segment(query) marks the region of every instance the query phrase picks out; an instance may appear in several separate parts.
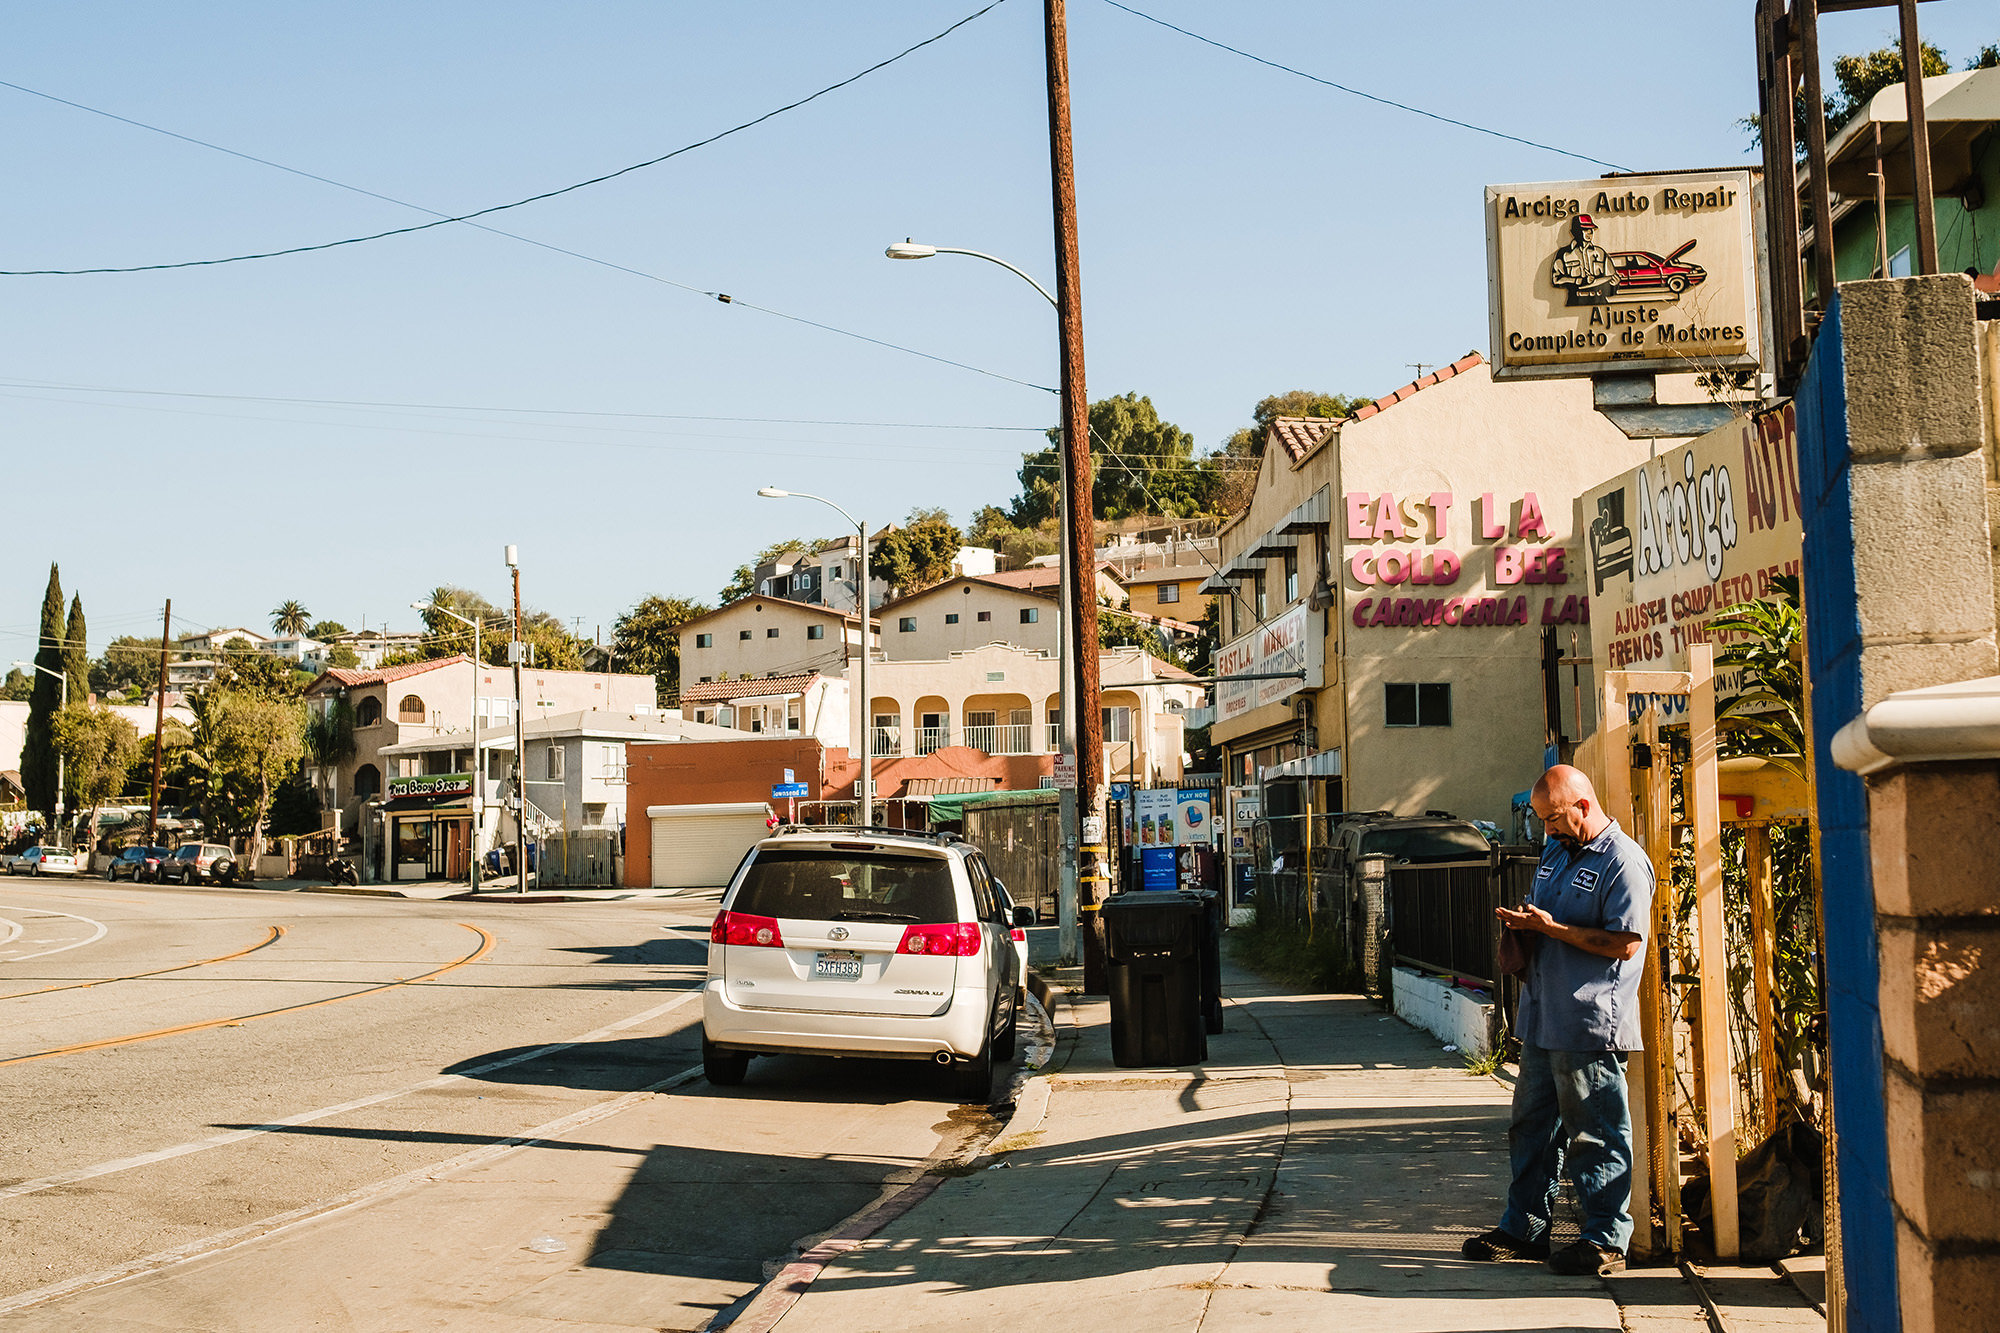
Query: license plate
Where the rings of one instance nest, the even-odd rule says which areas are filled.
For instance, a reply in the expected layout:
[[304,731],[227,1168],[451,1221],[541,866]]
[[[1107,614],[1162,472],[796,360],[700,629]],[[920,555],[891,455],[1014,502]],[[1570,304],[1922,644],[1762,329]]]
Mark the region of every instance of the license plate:
[[825,979],[849,981],[859,980],[862,975],[862,960],[858,953],[838,951],[829,951],[817,953],[812,974],[815,979]]

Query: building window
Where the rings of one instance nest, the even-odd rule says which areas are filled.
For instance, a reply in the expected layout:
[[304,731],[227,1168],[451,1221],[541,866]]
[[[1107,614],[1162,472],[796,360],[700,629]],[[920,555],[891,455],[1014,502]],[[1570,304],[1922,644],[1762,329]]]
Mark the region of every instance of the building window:
[[363,697],[356,707],[356,727],[368,727],[381,723],[383,709],[381,700],[373,696]]
[[840,580],[844,578],[843,566],[838,563],[831,566],[830,577],[835,580]]
[[354,776],[353,787],[355,797],[362,799],[373,797],[381,792],[381,779],[379,770],[373,764],[364,764],[357,769]]
[[412,694],[403,696],[398,705],[398,722],[406,724],[426,722],[427,718],[424,702],[419,696]]
[[1166,583],[1157,586],[1157,601],[1161,604],[1172,604],[1180,602],[1180,585],[1176,583]]
[[1385,683],[1385,724],[1390,727],[1449,727],[1452,723],[1451,686],[1446,683]]
[[561,745],[555,744],[548,747],[547,753],[546,776],[550,781],[561,781],[566,775],[566,751]]
[[739,631],[739,641],[749,641],[752,637],[752,632],[747,629]]
[[1284,583],[1284,598],[1287,606],[1298,599],[1298,560],[1296,550],[1288,550],[1283,557]]
[[701,633],[696,636],[695,644],[696,648],[705,649],[713,646],[713,633]]
[[898,622],[898,631],[903,633],[914,632],[916,629],[916,621],[914,617],[901,617]]
[[766,638],[775,638],[779,637],[779,627],[774,626],[766,628]]
[[981,623],[990,622],[992,618],[992,614],[990,610],[983,610],[976,613],[976,620]]
[[806,637],[810,640],[823,640],[825,636],[825,625],[821,624],[808,625]]
[[959,623],[960,618],[958,613],[945,613],[944,620],[947,625],[951,625]]
[[1031,607],[1025,607],[1020,610],[1020,623],[1025,624],[1039,623],[1039,608]]
[[1118,743],[1128,743],[1132,740],[1131,727],[1131,708],[1124,706],[1102,708],[1101,712],[1103,731],[1102,741],[1107,744]]
[[1261,625],[1268,617],[1266,583],[1264,575],[1260,573],[1254,577],[1253,603],[1256,621]]

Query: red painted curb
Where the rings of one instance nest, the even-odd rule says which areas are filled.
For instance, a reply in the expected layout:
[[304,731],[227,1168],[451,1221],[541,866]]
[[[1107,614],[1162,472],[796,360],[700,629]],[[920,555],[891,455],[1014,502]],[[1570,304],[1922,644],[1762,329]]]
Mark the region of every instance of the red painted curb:
[[731,1333],[768,1333],[800,1299],[828,1263],[851,1250],[922,1202],[943,1183],[944,1176],[927,1176],[902,1189],[883,1204],[812,1247],[778,1273],[728,1327]]

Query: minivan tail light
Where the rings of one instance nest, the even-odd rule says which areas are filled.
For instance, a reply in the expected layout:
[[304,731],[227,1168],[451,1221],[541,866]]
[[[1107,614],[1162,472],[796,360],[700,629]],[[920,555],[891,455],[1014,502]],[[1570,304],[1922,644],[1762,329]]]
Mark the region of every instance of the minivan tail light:
[[774,918],[750,914],[725,911],[719,913],[712,924],[709,938],[711,943],[738,946],[784,948],[784,944],[778,921]]
[[907,926],[897,948],[899,954],[926,956],[959,957],[977,957],[981,943],[981,933],[977,922],[954,923]]

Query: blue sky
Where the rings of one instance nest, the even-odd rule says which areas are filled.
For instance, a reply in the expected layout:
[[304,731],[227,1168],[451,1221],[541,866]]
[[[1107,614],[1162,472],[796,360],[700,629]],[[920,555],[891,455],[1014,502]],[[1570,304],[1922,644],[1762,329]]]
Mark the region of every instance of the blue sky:
[[[814,104],[655,168],[491,219],[495,226],[697,289],[693,292],[457,225],[312,255],[137,275],[0,278],[0,408],[15,515],[0,598],[0,652],[27,655],[49,561],[84,598],[95,652],[112,634],[152,632],[168,595],[182,625],[262,624],[286,597],[350,625],[413,625],[409,601],[445,581],[501,595],[503,542],[521,546],[526,599],[592,632],[649,592],[712,598],[732,568],[769,540],[837,531],[839,518],[808,502],[756,500],[760,484],[824,493],[877,523],[934,504],[960,518],[1013,495],[1019,455],[1055,417],[1051,394],[714,301],[713,290],[1040,385],[1057,382],[1049,308],[1017,278],[971,259],[892,263],[881,249],[902,236],[996,252],[1053,281],[1040,5],[1008,0],[943,41]],[[1258,397],[1296,387],[1377,394],[1486,342],[1481,186],[1595,175],[1589,164],[1381,107],[1208,48],[1095,0],[1069,0],[1088,379],[1092,396],[1141,391],[1207,450],[1244,422]],[[750,5],[363,3],[311,10],[243,3],[145,7],[78,1],[11,8],[0,22],[0,79],[441,211],[481,208],[654,157],[841,79],[962,19],[980,0]],[[1638,169],[1745,165],[1755,88],[1748,0],[1691,0],[1677,5],[1196,3],[1144,0],[1136,6],[1231,44],[1441,114]],[[0,269],[169,263],[329,240],[423,221],[423,214],[0,87]],[[1990,0],[1938,0],[1921,9],[1926,33],[1958,63],[1997,33]],[[1884,43],[1893,10],[1826,18],[1827,58]]]

